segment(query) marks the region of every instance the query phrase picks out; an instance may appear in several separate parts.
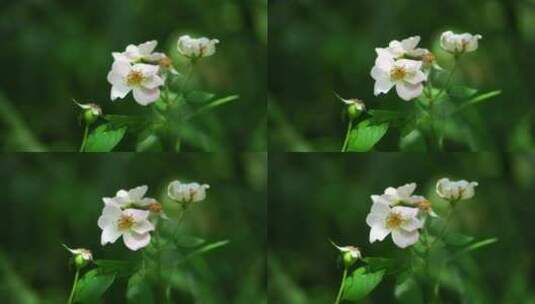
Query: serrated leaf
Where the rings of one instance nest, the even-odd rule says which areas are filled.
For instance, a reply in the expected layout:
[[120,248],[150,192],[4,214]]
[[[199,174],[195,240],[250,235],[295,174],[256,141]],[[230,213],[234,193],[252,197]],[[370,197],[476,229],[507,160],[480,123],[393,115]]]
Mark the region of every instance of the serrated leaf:
[[379,284],[382,280],[385,272],[385,270],[379,270],[371,273],[367,267],[359,267],[350,276],[346,278],[343,289],[342,299],[350,301],[358,301],[364,298],[372,292]]
[[88,272],[79,280],[75,293],[75,303],[95,303],[99,301],[99,300],[109,287],[111,286],[115,279],[115,274],[103,273],[99,272],[97,268]]
[[128,282],[126,296],[128,304],[150,304],[154,303],[154,298],[150,283],[145,277],[144,273],[142,271],[138,271],[138,272],[131,276]]
[[358,124],[355,128],[353,128],[350,134],[348,145],[348,151],[359,152],[366,152],[371,150],[380,140],[386,133],[388,129],[389,125],[388,123],[372,124],[369,120],[364,120]]
[[124,136],[126,131],[126,127],[115,129],[108,124],[105,124],[98,127],[88,136],[86,144],[83,152],[109,152],[113,150],[117,144],[121,141]]

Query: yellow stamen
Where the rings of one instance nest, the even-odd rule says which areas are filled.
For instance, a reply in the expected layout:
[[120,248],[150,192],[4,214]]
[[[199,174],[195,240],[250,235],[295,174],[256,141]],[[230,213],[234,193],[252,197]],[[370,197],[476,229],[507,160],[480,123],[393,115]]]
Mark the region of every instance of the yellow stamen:
[[134,223],[134,219],[132,216],[128,215],[122,215],[120,219],[118,221],[118,226],[119,230],[126,230],[130,229],[133,225]]
[[138,71],[131,71],[127,76],[127,82],[128,86],[136,86],[140,85],[144,78],[142,73]]
[[393,213],[389,215],[386,220],[386,227],[392,230],[397,228],[402,224],[403,220],[403,219],[400,214],[396,213]]
[[406,77],[407,73],[407,72],[404,67],[396,66],[390,71],[390,75],[391,79],[395,81],[404,79]]

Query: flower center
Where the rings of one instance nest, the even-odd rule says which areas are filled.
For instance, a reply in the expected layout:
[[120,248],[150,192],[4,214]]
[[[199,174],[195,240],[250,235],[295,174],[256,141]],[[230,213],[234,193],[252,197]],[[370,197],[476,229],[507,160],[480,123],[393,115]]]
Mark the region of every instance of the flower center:
[[134,219],[132,216],[128,215],[122,215],[120,219],[118,221],[118,226],[119,230],[126,230],[130,229],[133,225],[134,223]]
[[143,80],[143,74],[139,71],[131,71],[127,76],[127,81],[126,81],[128,86],[136,86],[140,85]]
[[386,227],[392,230],[392,229],[396,229],[402,224],[403,220],[400,214],[396,213],[392,213],[387,217],[386,222]]
[[435,60],[435,56],[430,52],[429,52],[425,54],[421,58],[423,62],[428,65],[433,63]]
[[422,200],[417,203],[417,206],[420,210],[429,211],[431,207],[431,202],[427,200]]
[[396,66],[390,71],[390,76],[392,80],[396,81],[401,80],[405,78],[407,74],[407,72],[404,67]]
[[155,203],[150,204],[148,207],[148,209],[152,212],[156,213],[160,213],[162,209],[162,207],[160,203],[155,202]]

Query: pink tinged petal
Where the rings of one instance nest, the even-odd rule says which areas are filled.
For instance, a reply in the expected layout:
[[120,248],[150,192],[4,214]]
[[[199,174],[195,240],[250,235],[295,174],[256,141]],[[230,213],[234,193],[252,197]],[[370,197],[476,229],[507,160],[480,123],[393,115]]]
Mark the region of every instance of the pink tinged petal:
[[130,231],[123,234],[123,240],[126,247],[134,251],[136,251],[142,248],[147,246],[150,242],[150,234],[148,233],[139,234],[135,232]]
[[387,204],[377,203],[372,204],[372,205],[370,213],[373,214],[380,216],[383,218],[387,218],[386,217],[391,211],[391,209]]
[[386,205],[390,205],[390,201],[387,198],[389,197],[382,195],[372,195],[371,198],[373,202],[373,203],[377,203]]
[[117,206],[113,205],[106,205],[103,209],[102,216],[110,217],[111,218],[115,219],[119,218],[122,214],[122,213],[121,209]]
[[162,78],[157,75],[155,75],[144,79],[142,86],[148,89],[155,89],[164,84],[164,82]]
[[391,55],[382,55],[378,56],[375,62],[375,66],[385,71],[390,71],[395,62]]
[[132,230],[137,233],[141,234],[149,232],[154,230],[155,228],[153,224],[149,221],[148,220],[145,220],[137,222],[132,226]]
[[116,98],[122,99],[126,97],[131,90],[131,88],[123,85],[113,85],[111,91],[111,96],[110,96],[112,101],[118,99]]
[[132,68],[130,64],[128,62],[124,61],[115,61],[112,65],[112,72],[113,72],[124,78],[125,77],[131,72]]
[[415,36],[402,40],[401,43],[402,47],[406,50],[412,50],[416,48],[420,41],[420,36]]
[[411,232],[405,231],[401,229],[396,229],[398,230],[392,231],[392,237],[393,241],[398,247],[402,248],[406,248],[414,244],[418,241],[419,237],[419,233],[418,230],[413,231]]
[[404,219],[415,218],[417,215],[419,211],[419,209],[417,208],[401,206],[397,206],[392,208],[392,212],[401,214],[401,215]]
[[152,53],[156,47],[157,46],[157,42],[156,40],[152,40],[139,45],[138,47],[140,54],[144,55],[148,55]]
[[112,52],[112,57],[113,57],[115,61],[120,61],[129,62],[130,60],[129,58],[122,53],[114,52],[113,54]]
[[111,218],[113,217],[101,215],[99,218],[97,223],[99,228],[100,228],[103,230],[104,230],[109,226],[113,225],[114,221],[115,223],[116,218]]
[[422,94],[423,90],[423,86],[421,83],[416,85],[404,82],[396,84],[396,91],[400,98],[401,98],[406,101],[409,101],[420,96]]
[[124,214],[128,215],[133,217],[135,222],[138,222],[145,221],[148,217],[150,213],[151,212],[147,210],[143,210],[130,208],[123,210]]
[[381,241],[385,239],[386,237],[390,232],[386,227],[378,225],[371,227],[369,239],[370,243],[373,243],[378,240]]
[[387,71],[386,71],[382,69],[377,66],[374,66],[371,71],[370,74],[370,75],[373,79],[378,80],[388,79],[389,75],[388,75]]
[[101,245],[105,245],[108,243],[113,243],[121,236],[121,232],[117,229],[116,225],[112,224],[103,229],[101,236]]
[[419,229],[423,227],[424,221],[419,219],[415,217],[402,221],[401,228],[404,230],[409,231],[413,231]]
[[127,194],[130,198],[131,199],[135,201],[140,200],[146,193],[148,189],[148,186],[146,185],[141,185],[143,186],[139,186],[128,191],[128,194]]
[[375,84],[374,85],[374,95],[376,96],[380,94],[385,94],[389,92],[395,84],[391,81],[387,79],[383,79],[379,80],[376,80]]
[[406,81],[411,84],[415,84],[415,85],[427,80],[427,77],[425,73],[419,70],[419,71],[410,76],[405,78]]
[[137,103],[141,105],[145,106],[154,102],[157,101],[160,95],[160,90],[156,88],[156,89],[135,88],[133,91],[134,98]]
[[157,74],[159,70],[159,66],[158,65],[144,64],[137,64],[133,67],[136,69],[141,71],[145,77],[147,77],[152,76]]
[[366,223],[372,228],[376,226],[385,226],[385,217],[377,214],[371,213],[367,215],[366,219]]

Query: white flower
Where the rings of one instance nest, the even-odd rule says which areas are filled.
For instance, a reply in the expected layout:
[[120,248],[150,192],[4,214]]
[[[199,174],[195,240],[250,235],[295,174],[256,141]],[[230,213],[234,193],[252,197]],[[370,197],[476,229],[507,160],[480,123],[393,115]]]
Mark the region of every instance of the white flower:
[[154,231],[155,227],[148,219],[150,212],[145,210],[133,209],[129,209],[121,210],[118,206],[112,205],[106,205],[103,210],[102,214],[98,220],[98,226],[102,229],[101,244],[113,243],[122,236],[125,245],[130,249],[135,251],[146,246],[150,243],[150,231]]
[[455,181],[451,181],[447,178],[442,178],[437,182],[436,187],[436,191],[439,196],[447,200],[453,201],[464,200],[472,198],[475,194],[475,188],[479,184],[476,182],[469,182],[465,180]]
[[425,197],[413,194],[417,186],[416,183],[410,183],[404,185],[397,188],[389,187],[385,190],[383,195],[372,195],[371,198],[374,203],[384,204],[390,207],[401,205],[411,207],[417,207],[420,211],[420,215],[424,215],[420,218],[425,219],[425,215],[429,215],[437,218],[437,214],[433,211],[431,202],[426,199]]
[[209,39],[204,37],[196,39],[192,38],[188,35],[179,37],[177,44],[177,48],[180,54],[191,59],[197,59],[210,56],[214,54],[216,50],[216,45],[220,41],[216,39]]
[[112,101],[118,98],[123,99],[131,91],[133,91],[133,95],[136,102],[141,105],[147,105],[156,101],[160,95],[159,87],[163,85],[164,83],[163,79],[158,75],[159,70],[159,66],[139,63],[132,65],[125,61],[118,60],[113,63],[112,69],[109,73],[107,78],[110,84],[112,84],[111,95],[111,99]]
[[206,184],[192,183],[186,184],[177,180],[170,183],[168,187],[168,196],[173,200],[182,203],[190,203],[202,201],[206,198],[206,190],[210,188],[210,186]]
[[385,55],[389,55],[394,58],[397,59],[407,56],[410,57],[421,57],[430,52],[426,49],[422,48],[416,48],[420,40],[420,36],[413,36],[408,38],[401,41],[396,40],[390,41],[388,48],[377,48],[376,51],[378,56]]
[[423,227],[424,222],[417,217],[419,209],[410,207],[396,206],[392,208],[385,204],[379,203],[374,203],[366,219],[367,224],[371,227],[369,239],[371,244],[378,240],[382,242],[391,232],[393,241],[399,248],[405,248],[414,244],[419,240],[419,229]]
[[407,59],[400,59],[396,60],[387,54],[383,54],[378,56],[374,66],[371,71],[371,77],[375,80],[374,93],[376,96],[382,93],[388,93],[395,85],[397,94],[404,100],[408,101],[421,95],[423,90],[422,82],[426,81],[427,77],[422,71],[422,61],[419,61]]
[[135,63],[146,62],[153,63],[158,62],[163,59],[167,57],[164,53],[153,52],[157,45],[157,40],[153,40],[137,45],[128,45],[125,51],[121,53],[117,52],[112,53],[113,58],[117,61],[124,61],[130,63]]
[[91,251],[87,249],[83,248],[72,249],[67,246],[68,245],[62,244],[69,252],[75,256],[80,256],[85,262],[93,261],[93,257]]
[[473,35],[469,33],[456,34],[451,31],[447,31],[442,34],[440,40],[440,44],[443,49],[448,52],[454,54],[461,54],[467,52],[472,52],[478,49],[478,40],[483,37],[480,35]]

